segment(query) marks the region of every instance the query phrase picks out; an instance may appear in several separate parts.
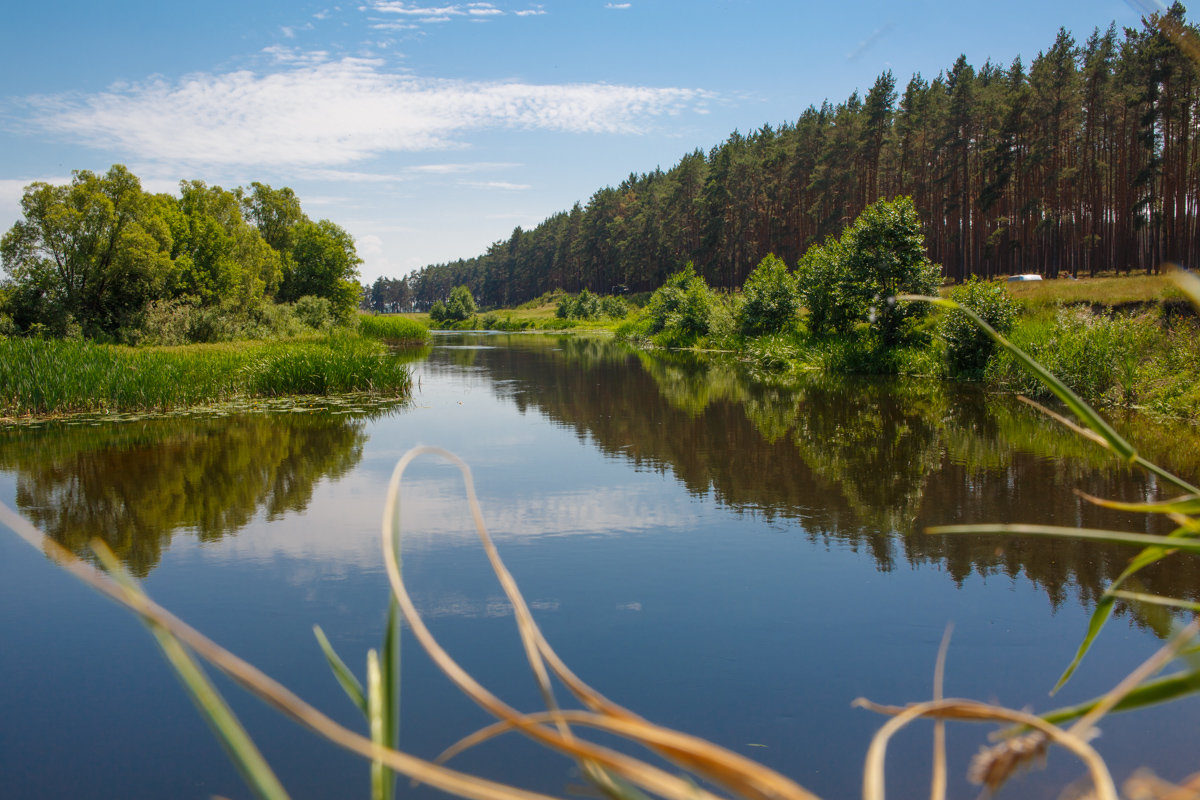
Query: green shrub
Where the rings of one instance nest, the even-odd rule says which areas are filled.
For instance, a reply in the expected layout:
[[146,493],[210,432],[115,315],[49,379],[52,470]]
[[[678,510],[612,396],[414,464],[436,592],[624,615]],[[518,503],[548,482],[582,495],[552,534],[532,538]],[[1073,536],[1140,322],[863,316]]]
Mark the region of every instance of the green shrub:
[[743,287],[744,302],[739,309],[738,322],[742,332],[748,335],[761,335],[782,331],[792,323],[798,310],[799,300],[797,280],[783,261],[771,253],[761,261],[748,277]]
[[461,285],[453,289],[445,305],[445,321],[461,322],[473,316],[477,310],[477,306],[472,294],[467,286]]
[[[1086,400],[1093,403],[1132,404],[1138,401],[1145,370],[1151,367],[1150,354],[1161,350],[1162,333],[1151,318],[1122,315],[1095,315],[1086,309],[1059,309],[1053,320],[1035,319],[1014,326],[1010,339]],[[988,365],[986,373],[989,380],[1034,397],[1049,397],[1049,391],[1006,352],[1000,352]]]
[[[985,333],[962,311],[955,309],[941,315],[939,333],[946,343],[948,362],[951,374],[963,377],[980,378],[995,349],[995,342]],[[950,298],[973,311],[1001,334],[1008,334],[1014,324],[1021,305],[1001,283],[980,280],[973,275],[966,283],[950,291]]]
[[447,313],[445,304],[440,300],[436,300],[431,307],[429,313],[431,321],[438,323],[446,322],[447,318]]
[[585,288],[577,295],[565,295],[559,299],[555,315],[560,319],[581,320],[595,320],[607,317],[615,319],[623,319],[629,311],[626,304],[617,297],[596,295]]
[[802,259],[797,272],[800,292],[809,311],[809,328],[815,332],[852,332],[858,323],[869,322],[887,347],[900,342],[912,321],[928,314],[928,304],[899,302],[893,298],[902,294],[934,294],[940,282],[940,268],[927,259],[915,205],[909,197],[898,197],[891,201],[881,200],[866,208],[836,242],[831,239],[810,249]]
[[293,308],[295,316],[306,326],[317,331],[326,331],[333,327],[338,321],[334,314],[334,306],[328,298],[306,295],[296,300]]
[[650,322],[650,334],[666,333],[671,346],[684,346],[707,334],[709,330],[709,321],[713,297],[703,278],[697,275],[690,261],[684,269],[671,275],[663,286],[654,292],[645,308]]

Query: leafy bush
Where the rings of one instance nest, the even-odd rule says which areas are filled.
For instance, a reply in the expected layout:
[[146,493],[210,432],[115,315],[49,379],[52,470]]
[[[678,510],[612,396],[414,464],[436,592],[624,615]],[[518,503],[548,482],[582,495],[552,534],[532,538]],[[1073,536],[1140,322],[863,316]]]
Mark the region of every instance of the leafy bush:
[[607,317],[615,319],[622,319],[628,314],[628,308],[624,301],[614,296],[602,296],[594,294],[585,288],[577,295],[566,295],[560,298],[556,311],[556,316],[560,319],[573,319],[594,320]]
[[294,312],[296,316],[304,325],[315,330],[322,331],[330,329],[337,321],[333,312],[333,305],[328,298],[306,295],[298,299],[294,304]]
[[797,280],[783,261],[771,253],[761,261],[747,279],[743,287],[744,303],[739,310],[738,322],[743,332],[750,335],[759,335],[779,332],[791,324],[798,310],[799,300]]
[[[1034,321],[1013,327],[1011,341],[1041,363],[1074,391],[1087,401],[1115,404],[1131,404],[1138,401],[1139,387],[1144,386],[1143,373],[1149,366],[1148,354],[1162,349],[1158,346],[1163,335],[1153,320],[1144,317],[1094,315],[1087,309],[1064,309],[1059,310],[1053,321]],[[1041,382],[1029,375],[1009,353],[1001,352],[987,366],[988,379],[1034,397],[1047,397],[1050,393]]]
[[446,305],[440,300],[436,300],[431,307],[429,313],[431,321],[438,323],[446,322],[447,318],[447,314]]
[[870,322],[886,346],[895,345],[901,340],[910,322],[929,313],[927,303],[899,303],[892,298],[902,294],[933,294],[940,283],[940,268],[927,258],[917,212],[911,198],[901,196],[891,201],[881,200],[866,208],[836,242],[831,239],[810,249],[801,260],[798,270],[800,292],[808,308],[810,329],[819,333],[831,330],[848,334],[859,322]]
[[[995,342],[976,325],[965,313],[955,309],[942,315],[938,331],[947,344],[947,355],[951,374],[977,378],[981,376],[995,348]],[[973,311],[1000,333],[1007,334],[1012,328],[1020,308],[1020,303],[1011,295],[1003,284],[980,280],[973,275],[966,283],[950,291],[950,298]]]
[[651,322],[649,332],[653,334],[667,333],[674,344],[690,343],[709,332],[709,317],[714,300],[711,292],[704,279],[696,274],[693,264],[689,263],[684,269],[670,276],[664,285],[654,292],[645,310]]
[[445,320],[455,322],[463,321],[473,316],[477,310],[477,306],[472,294],[467,286],[461,285],[453,289],[445,305]]

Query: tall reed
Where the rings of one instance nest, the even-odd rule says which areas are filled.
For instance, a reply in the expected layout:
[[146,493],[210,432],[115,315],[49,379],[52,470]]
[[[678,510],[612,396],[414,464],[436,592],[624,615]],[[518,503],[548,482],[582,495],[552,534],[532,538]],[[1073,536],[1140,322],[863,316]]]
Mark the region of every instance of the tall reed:
[[411,385],[411,375],[400,359],[392,358],[381,344],[353,334],[341,333],[318,338],[272,342],[252,342],[155,348],[134,348],[81,341],[34,338],[0,338],[0,412],[13,417],[81,412],[164,411],[243,397],[346,393],[363,391],[392,395],[406,395]]

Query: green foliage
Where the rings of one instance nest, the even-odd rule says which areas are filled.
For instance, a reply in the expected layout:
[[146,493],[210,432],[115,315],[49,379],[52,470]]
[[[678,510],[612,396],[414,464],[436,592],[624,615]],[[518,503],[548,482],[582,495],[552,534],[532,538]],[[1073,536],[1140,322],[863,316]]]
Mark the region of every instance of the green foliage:
[[[1157,355],[1163,352],[1164,335],[1153,319],[1126,315],[1095,315],[1086,309],[1060,309],[1052,319],[1040,318],[1026,321],[1013,327],[1011,340],[1085,400],[1093,403],[1127,405],[1138,402],[1142,393],[1153,389],[1145,378]],[[987,373],[989,380],[1033,397],[1049,397],[1049,389],[1039,378],[1029,375],[1019,360],[1010,353],[1002,352],[988,364]]]
[[447,312],[445,302],[438,300],[433,303],[430,309],[429,313],[431,321],[437,323],[441,323],[447,321]]
[[295,225],[292,232],[294,243],[290,263],[284,263],[282,281],[279,292],[279,300],[294,301],[307,295],[329,299],[339,319],[348,320],[357,306],[360,290],[357,280],[357,269],[362,260],[357,255],[352,237],[343,228],[328,220],[322,220],[316,223],[305,220]]
[[800,262],[798,273],[800,292],[809,310],[809,328],[819,334],[830,330],[849,334],[858,323],[869,322],[886,347],[898,344],[913,321],[928,314],[928,305],[920,303],[897,302],[894,297],[904,294],[935,294],[940,281],[940,269],[925,256],[924,240],[916,210],[911,198],[901,196],[891,201],[881,200],[866,208],[835,244],[832,240],[811,249]]
[[445,304],[445,309],[443,321],[454,322],[461,322],[473,316],[477,312],[477,307],[470,289],[465,285],[461,285],[454,288]]
[[[287,303],[310,295],[328,301],[339,324],[348,323],[360,291],[356,280],[359,261],[350,235],[327,219],[315,223],[304,216],[291,189],[274,190],[257,182],[248,196],[242,189],[230,191],[198,181],[181,181],[179,197],[144,194],[137,178],[121,165],[114,165],[105,176],[77,170],[70,185],[29,184],[22,198],[23,217],[0,239],[0,259],[11,280],[3,308],[18,329],[59,336],[79,334],[107,341],[174,340],[185,327],[192,342],[239,338],[274,296]],[[155,319],[171,323],[166,334],[145,329]]]
[[306,327],[319,331],[326,331],[332,328],[337,322],[332,303],[327,298],[310,295],[306,295],[295,301],[293,308],[293,313]]
[[[981,376],[996,346],[993,340],[959,309],[951,309],[941,316],[938,331],[947,344],[947,355],[951,374],[976,379]],[[982,281],[973,276],[964,284],[951,290],[950,298],[959,304],[969,308],[999,333],[1008,335],[1016,319],[1021,306],[1001,283]]]
[[577,295],[565,295],[559,300],[556,311],[556,315],[559,319],[584,320],[596,320],[604,318],[622,319],[628,314],[628,307],[622,299],[614,296],[603,296],[594,294],[585,288]]
[[751,335],[758,335],[781,332],[793,322],[799,307],[798,282],[782,260],[772,254],[764,258],[750,275],[743,287],[744,303],[741,307],[738,319],[742,332]]
[[689,263],[684,269],[671,275],[663,286],[653,293],[645,309],[647,316],[651,322],[649,332],[653,334],[666,334],[670,346],[684,346],[709,333],[710,314],[714,299],[705,281],[695,273],[694,266]]
[[21,201],[23,217],[0,239],[0,259],[18,290],[20,307],[17,321],[27,324],[42,323],[61,332],[71,317],[89,334],[114,332],[150,300],[161,295],[172,263],[163,238],[169,237],[161,223],[149,214],[139,180],[121,165],[115,165],[103,177],[86,170],[75,171],[70,186],[55,186],[37,181],[26,188]]

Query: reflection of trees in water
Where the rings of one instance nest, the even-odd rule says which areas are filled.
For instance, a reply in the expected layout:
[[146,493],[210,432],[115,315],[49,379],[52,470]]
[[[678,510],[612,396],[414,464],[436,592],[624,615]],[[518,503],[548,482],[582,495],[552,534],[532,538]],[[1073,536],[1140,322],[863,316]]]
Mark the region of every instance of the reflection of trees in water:
[[[958,583],[972,574],[1026,576],[1058,606],[1072,592],[1084,603],[1091,603],[1125,566],[1133,550],[1071,540],[925,536],[921,531],[928,525],[959,522],[1024,522],[1163,531],[1145,517],[1106,511],[1084,502],[1074,491],[1130,500],[1157,496],[1158,486],[1146,474],[1121,467],[1107,453],[1011,398],[988,398],[976,390],[925,381],[840,380],[811,375],[789,380],[752,380],[738,362],[676,353],[635,354],[617,344],[593,339],[551,347],[529,345],[481,352],[478,363],[495,379],[513,382],[506,390],[521,411],[534,409],[571,428],[606,453],[628,459],[639,467],[671,471],[690,491],[748,513],[799,519],[810,539],[843,542],[871,553],[880,569],[890,570],[900,562],[938,564]],[[1195,475],[1200,448],[1178,446],[1180,438],[1196,441],[1194,430],[1139,421],[1135,439],[1173,453],[1171,468]],[[1166,595],[1196,597],[1200,591],[1200,570],[1195,559],[1177,559],[1143,575],[1148,588]],[[580,368],[562,369],[563,360]]]
[[16,429],[0,432],[0,469],[17,471],[17,505],[26,517],[53,538],[76,553],[87,556],[92,538],[102,538],[136,575],[145,575],[155,566],[175,531],[189,531],[205,542],[242,529],[258,512],[270,519],[306,508],[318,479],[340,477],[359,462],[366,437],[362,415],[315,413],[247,414],[213,418],[169,418],[91,426],[56,426],[33,431]]

